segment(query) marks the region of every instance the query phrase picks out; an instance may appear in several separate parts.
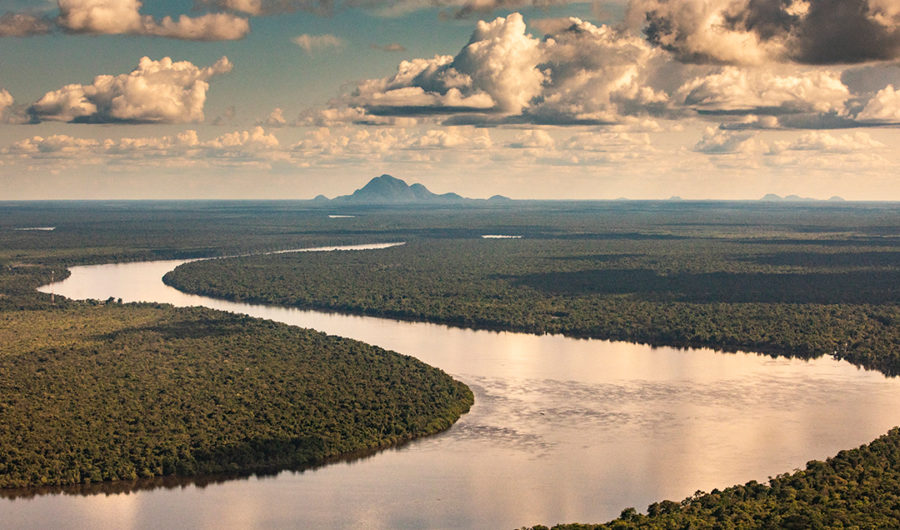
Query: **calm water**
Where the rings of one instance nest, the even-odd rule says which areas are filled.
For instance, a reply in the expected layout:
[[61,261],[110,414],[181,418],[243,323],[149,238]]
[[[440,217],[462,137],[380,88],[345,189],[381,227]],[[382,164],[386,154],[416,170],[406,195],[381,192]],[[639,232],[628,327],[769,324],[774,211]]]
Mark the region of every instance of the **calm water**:
[[649,503],[666,498],[679,500],[693,493],[782,473],[874,439],[897,423],[900,391],[896,381],[829,359],[810,361],[774,359],[753,354],[719,354],[706,350],[684,351],[602,341],[456,329],[442,326],[232,303],[181,293],[162,284],[160,277],[182,261],[163,261],[72,268],[72,276],[51,289],[67,297],[166,302],[181,306],[200,305],[262,317],[353,338],[415,356],[465,381],[476,393],[476,405],[448,432],[353,462],[333,464],[313,470],[226,481],[214,484],[85,496],[57,494],[0,501],[0,526],[29,527],[250,528],[254,527],[357,528],[513,528],[528,524],[607,521],[629,505],[644,510]]

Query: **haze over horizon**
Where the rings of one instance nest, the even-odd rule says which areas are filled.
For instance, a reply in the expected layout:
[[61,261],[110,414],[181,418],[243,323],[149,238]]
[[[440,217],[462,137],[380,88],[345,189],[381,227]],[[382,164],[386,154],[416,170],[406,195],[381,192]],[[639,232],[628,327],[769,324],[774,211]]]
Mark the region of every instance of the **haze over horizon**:
[[900,4],[894,0],[605,0],[562,3],[486,0],[331,2],[308,0],[197,0],[193,2],[118,0],[0,1],[0,199],[306,199],[350,193],[383,172],[434,191],[482,199],[498,194],[518,199],[757,199],[769,193],[826,199],[837,195],[849,200],[900,200]]

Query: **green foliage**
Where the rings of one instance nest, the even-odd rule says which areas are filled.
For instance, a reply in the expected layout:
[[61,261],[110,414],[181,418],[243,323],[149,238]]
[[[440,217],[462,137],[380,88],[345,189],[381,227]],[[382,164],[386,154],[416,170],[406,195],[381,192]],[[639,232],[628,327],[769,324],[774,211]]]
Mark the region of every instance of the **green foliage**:
[[[408,246],[374,252],[286,255],[191,263],[167,279],[187,290],[240,299],[450,323],[463,326],[599,337],[670,345],[741,349],[805,357],[829,353],[894,375],[899,371],[900,210],[894,204],[830,205],[703,203],[515,203],[512,207],[352,209],[336,212],[290,203],[211,203],[5,204],[0,210],[0,460],[8,484],[62,483],[146,475],[292,467],[357,448],[377,446],[445,427],[472,402],[469,390],[415,361],[367,346],[275,324],[202,310],[178,310],[163,306],[55,300],[32,290],[71,264],[171,257],[214,256],[275,249],[381,241],[408,241]],[[900,516],[900,431],[895,429],[872,443],[761,484],[756,482],[651,505],[646,515],[629,508],[607,525],[565,525],[557,528],[737,528],[896,527]],[[526,239],[482,241],[480,234],[517,234]],[[12,227],[57,226],[53,232],[15,231]],[[329,220],[326,213],[354,214],[354,219]]]
[[[579,211],[560,223],[558,233],[533,229],[532,239],[500,240],[458,239],[458,232],[377,252],[265,256],[191,263],[167,276],[166,281],[185,290],[227,298],[432,321],[474,327],[637,341],[665,345],[742,349],[803,357],[831,354],[896,376],[900,371],[900,242],[894,235],[900,222],[895,211],[864,217],[837,215],[827,219],[804,217],[805,226],[779,211],[761,226],[746,221],[761,212],[715,212],[714,219],[675,223],[672,218],[685,212],[667,212],[669,218],[629,216],[613,231],[602,231],[586,222],[575,232],[573,218],[586,220]],[[848,528],[896,527],[900,518],[900,430],[895,429],[871,443],[821,462],[810,462],[805,470],[708,493],[699,492],[681,502],[665,501],[650,504],[645,515],[626,507],[619,518],[604,525],[572,524],[555,526],[560,529],[631,528]]]
[[0,487],[70,484],[164,476],[300,468],[339,455],[382,447],[448,428],[472,403],[471,391],[442,372],[412,358],[353,341],[267,321],[196,308],[183,309],[147,304],[111,304],[70,304],[65,308],[0,312]]
[[[448,428],[472,404],[473,396],[466,386],[414,359],[357,342],[280,324],[201,309],[179,309],[157,304],[120,304],[113,300],[77,302],[36,292],[37,286],[68,276],[65,265],[127,260],[218,255],[273,248],[359,242],[359,235],[318,235],[318,229],[297,230],[303,218],[328,218],[323,214],[227,203],[12,203],[0,208],[0,488],[90,483],[162,476],[188,476],[301,468],[336,457],[387,446]],[[57,226],[53,231],[14,230],[31,226]]]
[[889,243],[824,248],[798,244],[778,246],[722,238],[695,237],[672,240],[560,240],[556,239],[516,240],[449,239],[412,241],[405,246],[365,253],[289,254],[194,262],[183,265],[164,277],[167,283],[185,291],[232,299],[438,322],[462,326],[641,342],[650,344],[749,350],[808,358],[828,354],[891,374],[900,374],[900,255]]

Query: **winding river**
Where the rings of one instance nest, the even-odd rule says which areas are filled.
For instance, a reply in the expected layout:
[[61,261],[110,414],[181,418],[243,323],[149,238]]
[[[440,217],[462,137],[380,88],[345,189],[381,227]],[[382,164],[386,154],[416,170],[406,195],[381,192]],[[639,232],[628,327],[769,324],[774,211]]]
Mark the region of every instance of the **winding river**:
[[200,305],[322,330],[412,355],[465,381],[475,391],[476,406],[447,432],[367,457],[299,472],[104,494],[56,493],[0,500],[0,527],[159,528],[510,528],[541,523],[607,521],[629,506],[644,510],[649,503],[664,499],[679,500],[697,491],[767,478],[872,440],[897,423],[900,397],[897,382],[826,357],[811,361],[772,358],[751,353],[723,354],[707,350],[683,350],[595,340],[459,329],[438,325],[228,302],[182,293],[161,283],[161,276],[184,261],[150,262],[73,267],[69,279],[41,289],[66,297],[166,302],[179,306]]

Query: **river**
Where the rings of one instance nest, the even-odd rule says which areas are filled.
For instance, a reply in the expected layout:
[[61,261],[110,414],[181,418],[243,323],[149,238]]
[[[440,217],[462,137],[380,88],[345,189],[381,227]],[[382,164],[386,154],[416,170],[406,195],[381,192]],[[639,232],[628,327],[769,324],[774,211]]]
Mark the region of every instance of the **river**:
[[816,360],[776,359],[751,353],[724,354],[702,349],[682,350],[606,341],[460,329],[439,325],[236,303],[184,294],[161,283],[161,276],[184,261],[163,261],[73,267],[69,278],[41,290],[69,297],[164,302],[180,306],[201,305],[321,330],[415,356],[467,383],[475,391],[475,406],[447,432],[367,457],[299,472],[117,493],[89,494],[56,493],[0,500],[0,519],[3,527],[162,528],[515,528],[523,525],[607,521],[629,505],[643,511],[649,503],[664,499],[680,500],[694,492],[767,478],[872,440],[896,424],[900,393],[896,380],[825,357]]

